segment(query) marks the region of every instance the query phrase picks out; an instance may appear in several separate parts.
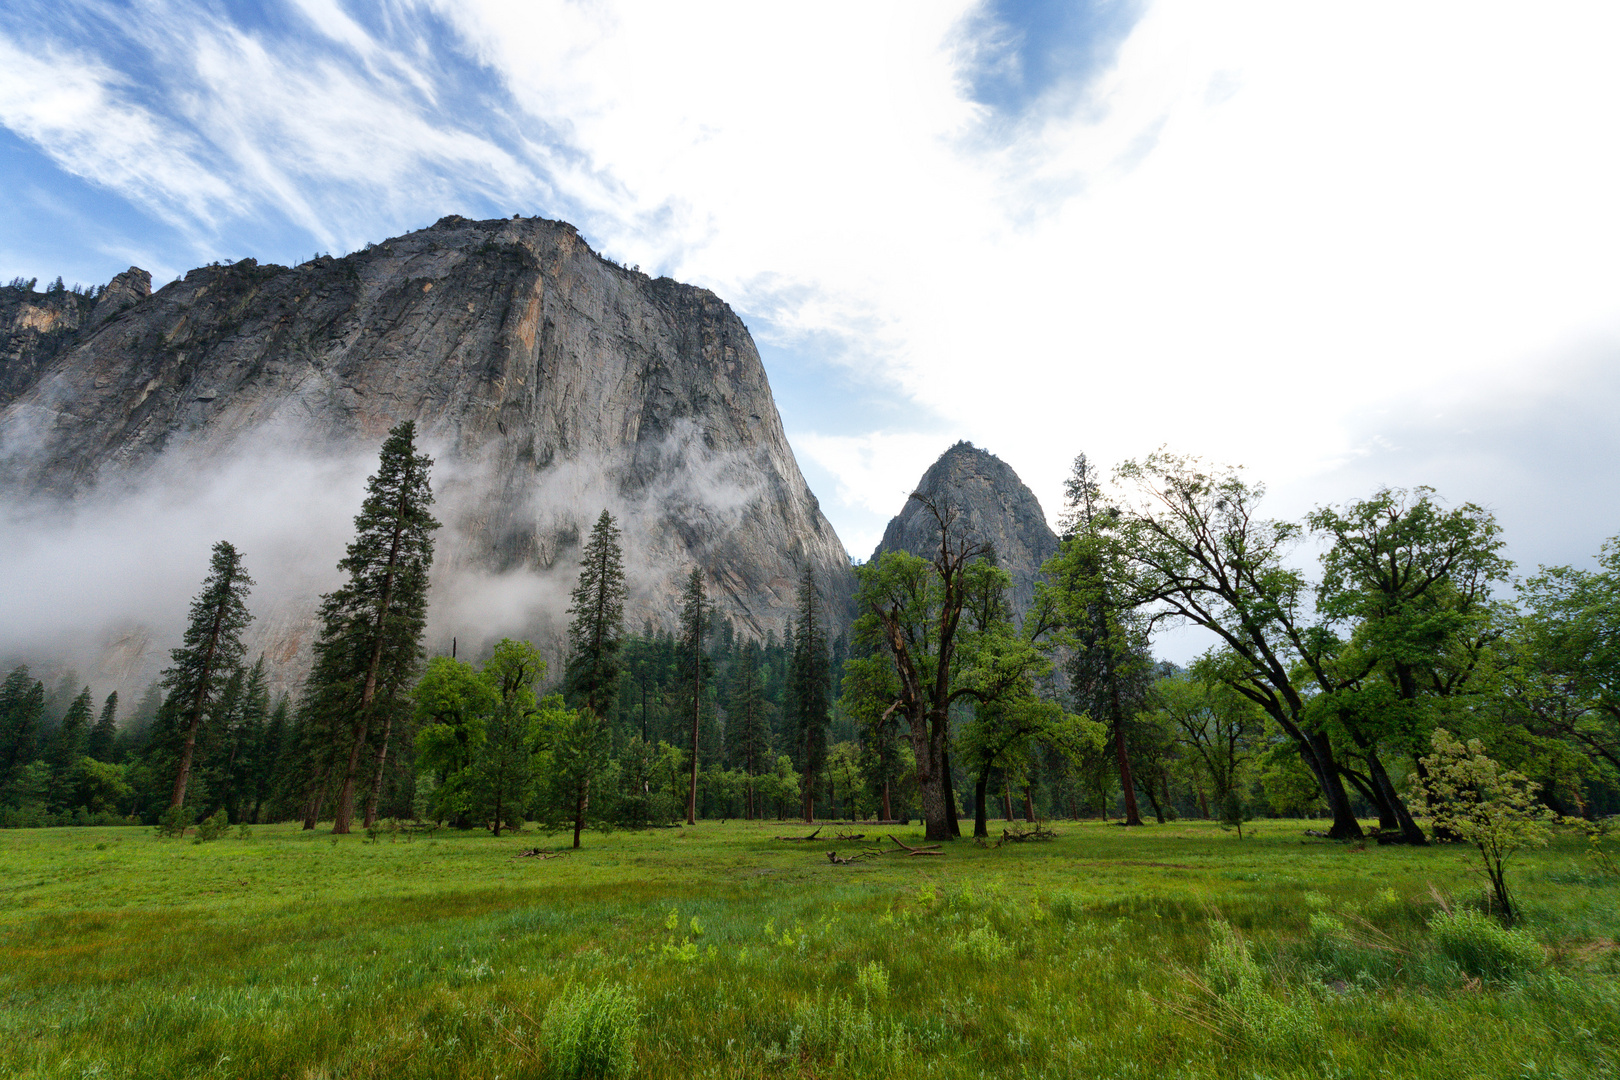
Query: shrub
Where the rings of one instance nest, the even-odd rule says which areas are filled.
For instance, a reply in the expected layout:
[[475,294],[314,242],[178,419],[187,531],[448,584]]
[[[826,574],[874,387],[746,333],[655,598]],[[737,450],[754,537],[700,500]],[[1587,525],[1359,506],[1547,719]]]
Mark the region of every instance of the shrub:
[[170,838],[183,836],[186,830],[192,824],[193,810],[184,806],[171,806],[159,818],[155,828],[158,838]]
[[1484,979],[1511,979],[1539,968],[1545,958],[1541,947],[1528,933],[1508,928],[1479,912],[1469,909],[1459,909],[1453,913],[1440,911],[1428,923],[1436,948],[1470,975]]
[[1415,771],[1412,777],[1413,809],[1430,814],[1438,834],[1449,833],[1477,849],[1479,870],[1491,885],[1493,903],[1503,922],[1510,925],[1516,916],[1504,875],[1509,858],[1520,849],[1546,846],[1551,836],[1550,822],[1556,816],[1535,799],[1539,786],[1520,773],[1505,768],[1485,754],[1479,739],[1462,743],[1443,728],[1436,728],[1431,737],[1433,753],[1420,760],[1428,775]]
[[199,843],[219,839],[229,830],[229,822],[226,811],[222,808],[213,815],[198,824],[194,841]]
[[616,984],[604,982],[591,989],[577,988],[566,990],[553,1002],[543,1022],[541,1035],[548,1059],[547,1075],[558,1080],[593,1080],[627,1075],[632,1065],[632,1050],[637,1021],[636,1001],[626,990]]

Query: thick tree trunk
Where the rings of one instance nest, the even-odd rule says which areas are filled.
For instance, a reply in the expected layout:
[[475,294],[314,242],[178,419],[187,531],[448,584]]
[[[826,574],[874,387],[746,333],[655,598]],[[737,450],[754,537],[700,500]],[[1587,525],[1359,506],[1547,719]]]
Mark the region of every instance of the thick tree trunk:
[[330,767],[320,770],[307,790],[303,810],[303,830],[312,830],[317,827],[320,810],[324,801],[326,782]]
[[1035,813],[1032,798],[1032,790],[1031,785],[1027,784],[1024,787],[1024,804],[1026,821],[1031,822],[1035,822]]
[[976,837],[988,837],[986,799],[989,774],[989,767],[985,766],[981,771],[975,784],[974,795],[974,835]]
[[1386,799],[1394,813],[1397,825],[1401,832],[1405,843],[1413,845],[1426,845],[1429,839],[1418,826],[1394,786],[1374,749],[1368,749],[1367,754],[1370,775],[1375,785],[1383,791]]
[[1004,820],[1010,823],[1013,821],[1013,813],[1010,786],[1010,783],[1004,779],[1002,796]]
[[942,749],[941,756],[943,775],[943,790],[947,814],[949,833],[952,838],[960,838],[961,834],[958,803],[954,796],[953,778],[948,749]]
[[577,795],[573,840],[573,848],[578,849],[581,845],[581,835],[588,806],[588,781],[580,785]]
[[391,731],[392,713],[386,718],[380,747],[376,759],[376,766],[373,780],[367,802],[363,826],[368,829],[375,825],[377,818],[377,810],[380,799],[380,794],[385,772],[385,766]]
[[884,821],[891,821],[895,819],[891,808],[890,787],[890,783],[886,778],[882,785],[882,813]]
[[1117,717],[1114,728],[1117,759],[1121,785],[1124,797],[1125,813],[1125,826],[1138,826],[1142,824],[1135,792],[1135,787],[1123,732],[1123,725]]
[[1306,737],[1315,762],[1308,757],[1307,764],[1316,774],[1329,808],[1333,823],[1327,833],[1331,839],[1361,839],[1364,834],[1355,816],[1333,757],[1331,746],[1325,733],[1317,732]]
[[350,750],[346,766],[344,782],[340,791],[334,814],[333,834],[350,834],[354,807],[355,779],[362,750],[368,734],[368,722],[363,714],[355,731],[355,740]]

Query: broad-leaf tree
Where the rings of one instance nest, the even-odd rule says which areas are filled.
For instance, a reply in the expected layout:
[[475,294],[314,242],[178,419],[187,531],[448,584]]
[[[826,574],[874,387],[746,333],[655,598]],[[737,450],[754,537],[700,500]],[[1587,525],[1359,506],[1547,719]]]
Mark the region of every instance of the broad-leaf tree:
[[1214,633],[1230,655],[1229,685],[1262,708],[1289,737],[1320,786],[1332,817],[1330,836],[1346,839],[1363,835],[1348,797],[1329,731],[1306,709],[1315,687],[1295,680],[1294,667],[1311,626],[1308,581],[1286,561],[1302,534],[1297,524],[1263,518],[1258,509],[1264,486],[1250,483],[1235,469],[1208,466],[1197,459],[1159,451],[1140,461],[1125,462],[1116,472],[1116,480],[1128,493],[1109,507],[1107,539],[1120,607],[1140,609],[1156,622],[1186,622]]
[[858,652],[882,650],[893,665],[895,698],[884,711],[899,716],[906,723],[915,759],[919,798],[928,840],[953,839],[948,756],[952,705],[969,699],[982,707],[1018,697],[1028,685],[1033,674],[1049,666],[1028,640],[1002,630],[980,633],[962,623],[972,596],[984,592],[983,576],[1003,573],[983,557],[986,545],[966,533],[956,509],[919,493],[912,494],[936,521],[939,542],[931,560],[900,551],[885,552],[876,563],[859,567],[857,601],[862,613],[854,626]]

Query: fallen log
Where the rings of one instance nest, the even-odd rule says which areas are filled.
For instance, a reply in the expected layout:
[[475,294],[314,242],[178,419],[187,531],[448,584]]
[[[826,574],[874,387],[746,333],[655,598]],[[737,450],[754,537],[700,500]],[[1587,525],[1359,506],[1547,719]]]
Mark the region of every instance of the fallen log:
[[827,853],[830,862],[835,865],[848,865],[868,859],[880,856],[883,852],[879,850],[864,850],[854,855],[846,856],[839,856],[835,850]]
[[537,847],[516,853],[513,858],[526,858],[531,857],[545,859],[560,857],[566,853],[566,850],[552,851],[548,852]]
[[910,856],[927,855],[943,855],[942,845],[937,845],[918,847],[913,847],[904,843],[890,833],[889,838]]
[[801,842],[815,839],[824,826],[818,826],[816,830],[805,836],[778,836],[774,838],[779,841],[796,842]]
[[852,834],[847,834],[839,833],[834,838],[840,841],[845,841],[852,842],[864,840],[866,834],[862,833]]
[[999,847],[1008,842],[1050,841],[1056,838],[1056,833],[1037,822],[1033,829],[1023,830],[1014,830],[1004,829],[1001,839],[994,846]]

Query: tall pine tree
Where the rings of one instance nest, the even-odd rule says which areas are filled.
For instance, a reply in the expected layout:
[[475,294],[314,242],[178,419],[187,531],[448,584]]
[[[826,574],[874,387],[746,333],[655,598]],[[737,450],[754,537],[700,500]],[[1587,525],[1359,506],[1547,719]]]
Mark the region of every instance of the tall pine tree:
[[803,776],[803,820],[814,821],[814,784],[826,765],[828,715],[831,705],[827,638],[818,607],[813,572],[807,563],[798,588],[799,617],[794,633],[788,699],[797,764]]
[[27,665],[14,668],[0,687],[0,801],[16,802],[18,778],[21,772],[34,758],[45,705],[45,688],[41,682],[32,678]]
[[[350,832],[363,753],[376,741],[375,768],[367,810],[367,824],[373,823],[391,732],[404,690],[412,683],[422,658],[421,639],[426,618],[428,582],[433,552],[432,532],[440,526],[431,514],[430,458],[416,452],[414,422],[406,421],[392,429],[382,447],[378,471],[368,480],[366,498],[355,520],[356,534],[338,568],[349,574],[346,584],[324,597],[320,611],[322,629],[314,649],[314,664],[306,690],[312,721],[330,734],[339,787],[332,831],[341,835]],[[373,741],[379,720],[382,736]]]
[[704,648],[709,616],[709,607],[705,592],[703,571],[699,568],[693,568],[683,595],[680,647],[681,664],[690,696],[688,703],[691,717],[690,772],[686,824],[695,824],[697,781],[699,765],[699,738],[704,686],[708,663]]
[[173,809],[184,805],[199,733],[210,706],[241,663],[245,648],[240,637],[251,619],[244,601],[252,584],[239,552],[227,541],[214,544],[209,574],[191,607],[189,622],[181,646],[171,652],[172,665],[162,673],[166,693],[165,708],[174,726],[170,733],[180,741],[177,770],[170,803]]
[[97,723],[90,734],[85,751],[88,756],[100,762],[113,762],[116,758],[117,727],[116,718],[118,703],[118,692],[113,690],[106,698]]
[[619,531],[611,515],[603,510],[583,551],[581,570],[568,612],[573,616],[569,632],[570,655],[565,674],[565,686],[571,705],[583,706],[604,719],[612,709],[622,668],[623,611],[626,594]]
[[578,766],[570,770],[575,779],[574,847],[578,848],[589,804],[589,786],[596,757],[605,757],[609,736],[608,715],[613,705],[623,664],[622,656],[625,589],[619,531],[611,515],[604,508],[583,551],[580,577],[572,594],[569,659],[565,674],[565,686],[572,704],[582,711],[562,738],[559,734],[558,757]]
[[772,761],[769,754],[770,732],[765,711],[766,703],[760,681],[760,670],[763,660],[758,641],[750,641],[737,650],[735,673],[728,709],[728,731],[735,728],[731,744],[746,777],[744,817],[751,820],[759,815],[754,780],[763,767],[767,772]]
[[54,810],[72,809],[78,762],[84,753],[93,714],[90,690],[87,685],[70,703],[55,736],[49,759],[51,773],[49,802]]

